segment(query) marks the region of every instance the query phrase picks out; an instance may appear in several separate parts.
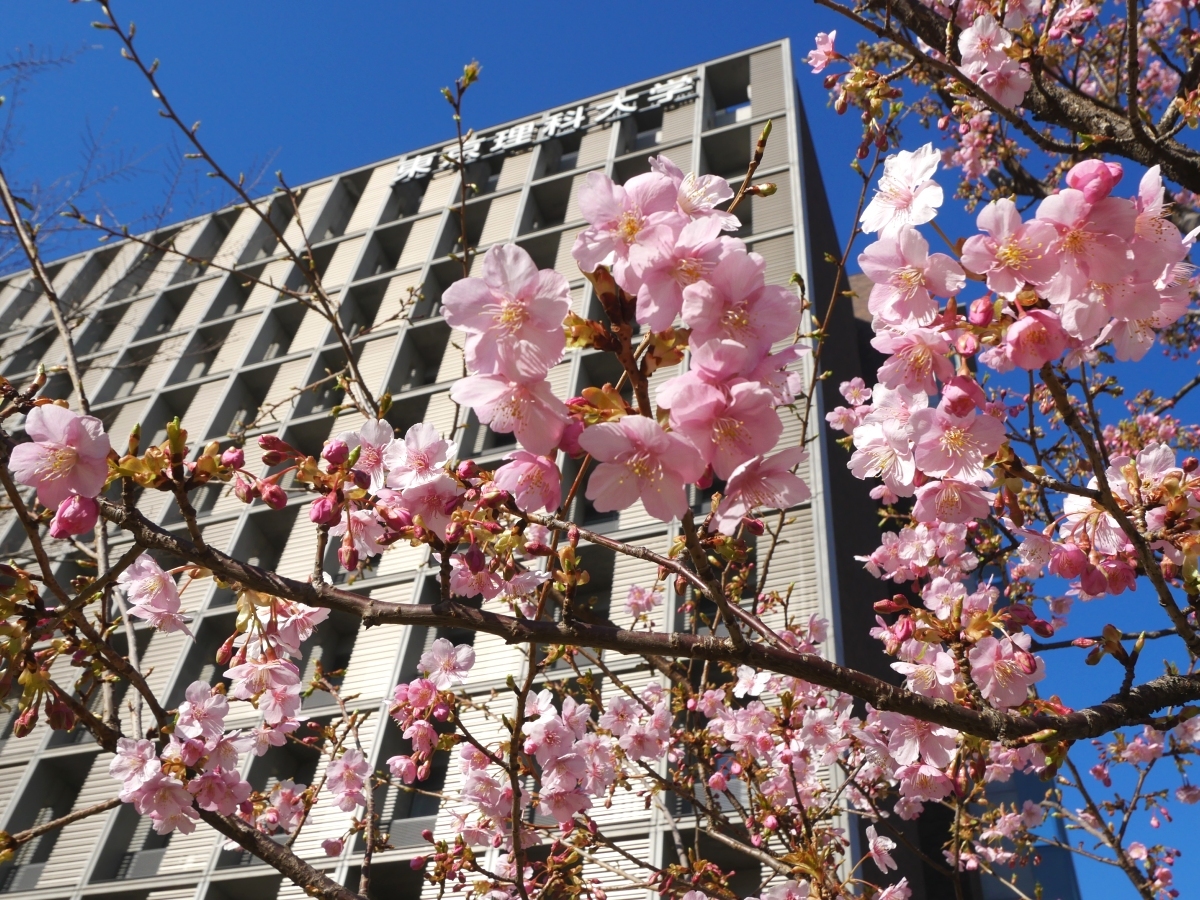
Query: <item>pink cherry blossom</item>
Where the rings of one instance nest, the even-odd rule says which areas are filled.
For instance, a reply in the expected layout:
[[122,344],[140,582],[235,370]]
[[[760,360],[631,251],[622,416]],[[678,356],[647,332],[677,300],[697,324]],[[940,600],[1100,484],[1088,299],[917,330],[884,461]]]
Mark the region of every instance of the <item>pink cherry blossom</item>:
[[682,217],[676,210],[677,187],[670,178],[658,172],[651,172],[631,178],[624,186],[616,185],[602,172],[590,172],[579,195],[579,211],[591,226],[577,237],[571,252],[583,272],[591,272],[611,258],[614,277],[625,290],[636,294],[644,268],[669,248],[677,229],[683,225]]
[[420,667],[438,690],[449,690],[455,682],[465,683],[467,676],[475,661],[475,652],[471,646],[466,644],[454,645],[446,638],[437,638],[430,649],[420,657]]
[[[728,479],[734,470],[752,457],[769,451],[775,444],[783,430],[781,418],[776,410],[772,393],[753,382],[745,382],[722,389],[695,379],[686,379],[678,391],[669,392],[670,423],[674,431],[689,439],[698,450],[705,463],[712,465],[718,477]],[[664,392],[659,391],[659,405],[664,403]]]
[[370,766],[360,750],[351,748],[339,758],[330,763],[327,770],[327,786],[335,797],[337,805],[342,811],[349,812],[357,806],[366,806],[366,798],[363,791],[367,784],[367,779],[370,773]]
[[741,224],[735,215],[715,208],[720,204],[732,199],[734,193],[727,180],[717,175],[698,175],[692,172],[685,174],[665,154],[650,158],[651,170],[668,176],[677,187],[676,203],[678,211],[690,219],[712,218],[718,221],[723,229],[737,231]]
[[834,45],[837,33],[835,29],[829,33],[821,32],[816,35],[816,49],[810,51],[806,58],[806,62],[812,67],[812,73],[817,74],[823,71],[830,62],[838,57]]
[[987,517],[994,495],[984,491],[974,484],[949,479],[928,482],[917,489],[913,515],[917,521],[934,524],[940,521],[958,523]]
[[533,512],[544,509],[552,512],[557,509],[561,501],[561,477],[557,466],[552,459],[519,449],[505,457],[511,461],[495,470],[493,481],[496,486],[512,494],[518,508],[526,512]]
[[457,444],[443,439],[434,427],[425,423],[416,423],[408,429],[403,440],[394,440],[384,451],[383,462],[387,472],[386,483],[388,487],[400,490],[428,481],[443,471],[444,464],[457,452]]
[[938,768],[925,764],[902,767],[896,774],[900,781],[900,792],[904,798],[921,801],[936,801],[946,796],[954,788],[951,780]]
[[100,420],[91,416],[84,416],[54,404],[33,407],[25,418],[25,430],[31,441],[14,446],[10,453],[9,467],[16,482],[36,488],[39,502],[49,508],[56,508],[72,494],[92,499],[99,494],[107,478],[110,441]]
[[874,283],[869,300],[869,312],[888,323],[898,325],[911,321],[927,325],[936,315],[938,308],[933,296],[949,297],[961,290],[967,283],[962,268],[950,257],[942,253],[929,254],[928,241],[914,228],[904,224],[891,236],[885,236],[867,247],[857,260],[863,271]]
[[1052,254],[1058,235],[1052,224],[1036,219],[1024,224],[1014,202],[1005,197],[987,205],[977,217],[976,224],[984,234],[970,236],[963,245],[962,264],[974,273],[986,275],[988,287],[999,294],[1011,295],[1020,289],[1026,281],[1040,286],[1048,282],[1058,267]]
[[916,469],[909,437],[906,428],[895,420],[887,420],[882,422],[868,422],[855,428],[853,434],[854,452],[847,465],[859,480],[878,476],[897,496],[911,496]]
[[1044,663],[1027,652],[1030,639],[1027,634],[1020,634],[1010,638],[983,637],[968,653],[973,677],[986,699],[1000,707],[1015,707],[1025,703],[1029,686],[1044,678]]
[[997,451],[1005,439],[1004,425],[994,417],[973,412],[963,417],[953,416],[939,409],[925,409],[913,412],[910,422],[915,441],[913,449],[916,465],[927,474],[966,482],[983,483],[990,480],[983,467],[983,458]]
[[890,853],[897,847],[896,842],[887,837],[878,835],[875,825],[869,825],[866,830],[866,834],[868,841],[868,852],[872,859],[881,871],[885,873],[890,870],[896,870],[898,867]]
[[883,236],[893,235],[903,224],[920,225],[932,220],[943,201],[942,187],[931,180],[941,157],[930,142],[916,151],[902,151],[887,158],[877,191],[860,219],[863,231],[868,234],[878,232]]
[[306,789],[306,785],[294,783],[290,778],[276,784],[270,793],[269,798],[274,815],[275,824],[285,832],[293,832],[306,812],[303,796]]
[[456,382],[449,393],[455,402],[471,407],[481,423],[488,425],[497,433],[513,433],[518,441],[525,449],[540,455],[550,454],[558,447],[566,422],[565,406],[554,394],[548,381],[541,379],[526,381],[511,381],[502,375],[473,375]]
[[184,834],[192,833],[199,815],[193,806],[193,797],[177,777],[159,771],[146,780],[133,794],[132,801],[138,813],[151,818],[156,833],[166,834],[176,830]]
[[221,737],[224,729],[224,721],[229,709],[228,701],[223,693],[217,692],[207,683],[202,681],[193,681],[185,691],[186,700],[179,707],[175,732],[184,737],[211,740]]
[[807,453],[802,448],[788,448],[770,457],[758,456],[742,464],[731,474],[719,505],[709,527],[726,535],[734,534],[742,519],[753,514],[756,509],[765,508],[785,509],[808,500],[811,496],[808,485],[791,470],[807,459]]
[[185,624],[187,620],[181,612],[181,601],[174,578],[160,568],[150,555],[143,553],[125,570],[118,575],[117,583],[124,586],[130,603],[129,614],[149,621],[157,630],[167,633],[181,630],[190,634]]
[[300,681],[299,669],[288,659],[270,659],[268,660],[251,660],[229,668],[225,674],[232,682],[228,695],[235,699],[250,700],[269,690],[299,685]]
[[683,290],[682,320],[691,328],[693,346],[715,340],[731,340],[744,347],[753,364],[769,353],[772,344],[792,335],[799,325],[800,305],[798,297],[785,287],[765,284],[765,260],[756,253],[730,252],[723,256],[707,279],[690,285]]
[[875,900],[911,900],[912,892],[907,882],[907,878],[903,877],[900,881],[893,885],[888,886],[876,896]]
[[329,534],[336,537],[349,534],[354,546],[360,557],[367,558],[378,555],[386,549],[386,545],[381,543],[385,536],[387,529],[373,509],[355,509],[349,511],[343,510],[339,523],[329,528]]
[[1015,366],[1030,370],[1040,369],[1043,364],[1056,360],[1066,348],[1069,338],[1058,318],[1052,313],[1042,310],[1032,310],[1010,325],[1005,334],[1005,355]]
[[109,775],[123,782],[122,793],[122,801],[129,802],[126,795],[138,788],[161,769],[161,765],[152,742],[144,739],[138,740],[119,738],[116,747],[116,754],[109,764]]
[[478,549],[473,544],[471,550],[464,554],[456,554],[451,557],[451,567],[450,584],[451,592],[457,596],[470,597],[482,595],[485,600],[493,599],[500,594],[504,586],[503,580],[488,568],[486,560]]
[[463,491],[455,480],[446,474],[442,473],[427,481],[405,489],[402,493],[403,500],[413,517],[440,538],[445,537],[445,530],[451,520],[450,512]]
[[236,813],[240,804],[249,798],[252,790],[251,785],[241,777],[237,771],[224,771],[218,768],[207,771],[191,780],[187,787],[188,791],[195,796],[196,802],[201,809],[216,812],[228,816]]
[[567,278],[552,270],[539,270],[526,250],[513,244],[493,246],[483,258],[483,278],[462,278],[445,290],[442,301],[446,322],[469,334],[465,347],[465,358],[469,371],[474,374],[500,374],[516,380],[539,378],[561,359],[565,344],[562,322],[571,308]]
[[974,21],[972,25],[961,32],[958,41],[958,46],[962,61],[962,70],[973,78],[989,68],[995,70],[1009,60],[1005,50],[1012,45],[1012,35],[1001,27],[992,15],[980,15]]
[[720,238],[723,221],[713,216],[694,219],[683,226],[668,250],[655,258],[642,273],[641,286],[637,293],[636,320],[657,332],[669,328],[682,309],[685,288],[702,280],[714,270],[722,254],[729,251],[730,246],[743,249],[740,242]]
[[947,355],[951,349],[951,343],[944,334],[928,328],[914,328],[901,332],[879,332],[871,342],[872,346],[890,356],[878,370],[880,381],[888,388],[904,387],[929,394],[938,393],[935,377],[945,382],[953,377],[954,369]]
[[662,591],[657,588],[644,588],[633,584],[629,589],[625,603],[626,610],[633,616],[637,617],[651,613],[662,601]]
[[352,450],[356,447],[360,448],[359,457],[353,469],[366,473],[370,479],[370,490],[374,493],[384,486],[385,477],[384,456],[389,446],[394,440],[394,430],[390,424],[384,420],[374,419],[364,423],[357,432],[343,432],[338,434],[336,438],[344,443]]
[[695,449],[683,438],[664,431],[657,422],[643,416],[626,416],[618,421],[601,423],[587,428],[579,438],[580,446],[600,462],[589,478],[586,496],[600,513],[625,509],[641,498],[648,513],[664,522],[681,517],[687,509],[685,486],[698,480],[704,470],[704,463]]
[[981,75],[978,81],[979,86],[1003,106],[1014,107],[1022,101],[1032,84],[1032,76],[1028,67],[1013,60],[1006,60],[1002,65]]
[[902,766],[915,765],[919,759],[932,766],[943,769],[948,766],[957,748],[958,732],[950,728],[936,725],[911,717],[895,713],[885,712],[879,715],[881,723],[889,730],[888,747],[891,757]]

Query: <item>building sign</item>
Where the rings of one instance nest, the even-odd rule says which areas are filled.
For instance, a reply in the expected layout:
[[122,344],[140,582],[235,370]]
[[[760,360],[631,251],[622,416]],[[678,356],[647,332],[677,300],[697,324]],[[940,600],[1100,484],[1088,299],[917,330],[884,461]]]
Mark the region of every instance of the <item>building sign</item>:
[[[570,109],[544,114],[541,120],[531,120],[482,137],[474,136],[464,141],[461,151],[464,163],[469,164],[480,159],[527,147],[581,130],[589,126],[623,119],[642,109],[666,107],[695,99],[697,75],[684,75],[656,83],[645,91],[627,95],[623,91],[591,107],[581,105]],[[457,165],[460,148],[456,142],[439,151],[415,155],[399,161],[395,181],[405,182],[426,177],[437,171],[451,169]]]

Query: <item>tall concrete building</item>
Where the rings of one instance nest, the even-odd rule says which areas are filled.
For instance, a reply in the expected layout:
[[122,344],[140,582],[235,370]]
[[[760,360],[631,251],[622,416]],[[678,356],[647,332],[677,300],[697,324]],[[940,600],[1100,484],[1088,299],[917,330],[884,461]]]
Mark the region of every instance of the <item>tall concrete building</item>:
[[[69,309],[89,398],[118,446],[137,422],[147,443],[163,441],[166,421],[180,415],[195,448],[210,440],[244,439],[249,469],[263,472],[256,437],[273,433],[314,454],[331,435],[359,427],[358,413],[331,414],[344,398],[332,374],[345,366],[345,353],[322,316],[258,281],[297,288],[303,280],[254,210],[230,208],[146,236],[212,265],[197,265],[130,241],[104,245],[49,266],[56,290]],[[755,180],[775,182],[778,194],[743,204],[741,237],[766,260],[767,281],[786,285],[799,272],[820,315],[832,293],[831,268],[818,262],[838,245],[793,76],[789,43],[783,40],[478,132],[466,148],[469,181],[479,187],[465,207],[468,237],[481,250],[511,240],[570,279],[574,311],[603,318],[569,251],[582,228],[578,195],[589,172],[602,171],[620,182],[649,169],[648,157],[663,154],[684,169],[741,180],[766,119],[775,125]],[[395,400],[386,417],[400,432],[423,420],[447,435],[458,421],[462,455],[495,464],[512,440],[457,414],[448,389],[463,374],[462,339],[440,316],[440,297],[462,271],[452,254],[460,235],[458,176],[440,155],[457,147],[451,140],[303,186],[298,216],[281,196],[260,203],[293,246],[307,236],[325,287],[334,295],[359,368],[377,397],[387,391]],[[0,892],[48,900],[104,897],[125,900],[252,900],[301,896],[300,890],[202,824],[192,835],[158,836],[125,805],[30,842],[0,872]],[[845,454],[828,436],[812,444],[807,473],[813,501],[791,511],[765,587],[791,591],[792,614],[818,613],[831,621],[831,652],[842,661],[887,674],[886,663],[865,635],[882,589],[852,558],[877,544],[874,507],[845,469]],[[13,832],[114,796],[107,759],[86,734],[37,731],[15,740],[10,719],[0,738],[0,827]],[[365,750],[378,767],[405,745],[387,714],[390,687],[415,674],[418,657],[441,632],[391,627],[360,630],[357,622],[334,614],[308,644],[301,670],[345,670],[341,689],[372,714],[362,732]],[[225,485],[212,485],[194,496],[206,543],[286,575],[304,579],[312,570],[317,538],[299,490],[283,512],[241,503]],[[178,705],[189,682],[216,676],[215,649],[233,629],[233,594],[197,583],[183,593],[196,639],[137,628],[141,668],[168,708]],[[378,896],[437,896],[408,862],[426,848],[421,831],[449,835],[455,803],[428,796],[380,791],[377,804],[394,848],[375,857],[372,892]],[[63,359],[63,348],[37,283],[27,271],[0,282],[0,373],[16,383]],[[692,834],[695,818],[619,791],[611,807],[593,810],[601,828],[634,857],[659,864],[674,858],[673,826]],[[400,544],[348,588],[390,601],[417,602],[437,595],[427,550]],[[646,565],[585,545],[597,610],[629,625],[622,601],[631,583],[654,578]],[[340,859],[325,858],[319,841],[346,829],[351,815],[322,805],[296,840],[295,851],[339,879],[357,879],[362,843],[349,842]],[[822,365],[836,370],[812,416],[814,434],[839,380],[863,373],[861,327],[843,302]],[[591,528],[666,551],[676,532],[635,507],[615,515],[598,514],[580,497],[571,513]],[[311,784],[324,772],[319,754],[293,744],[246,761],[246,776],[257,790],[287,778]],[[468,688],[485,697],[525,665],[522,652],[489,635],[446,634],[457,641],[473,641],[478,657]],[[549,377],[560,398],[619,378],[618,364],[600,353],[570,351]],[[619,854],[600,854],[584,868],[616,900],[654,896],[605,868],[626,866]],[[166,529],[184,527],[167,494],[148,494],[139,508]],[[12,513],[0,513],[0,555],[19,558],[28,550]],[[714,843],[711,855],[737,867],[740,896],[758,893],[758,864],[737,860]],[[638,659],[605,653],[605,665],[637,686],[652,677]],[[443,757],[427,785],[454,797],[457,772]],[[302,717],[327,722],[337,712],[325,693],[305,701]],[[70,544],[56,546],[63,577],[78,570],[83,553]],[[496,721],[467,712],[467,725],[480,738],[499,733]],[[688,625],[670,597],[657,623],[668,630]],[[46,389],[51,396],[72,399],[66,374],[56,374]],[[256,711],[240,703],[228,726],[254,726]],[[785,413],[784,446],[800,442],[800,421]],[[921,868],[913,857],[909,879],[922,891]],[[125,549],[125,536],[113,530],[113,559]],[[133,733],[129,703],[123,703],[124,730]],[[325,569],[339,578],[332,554]],[[656,372],[657,384],[678,370]]]

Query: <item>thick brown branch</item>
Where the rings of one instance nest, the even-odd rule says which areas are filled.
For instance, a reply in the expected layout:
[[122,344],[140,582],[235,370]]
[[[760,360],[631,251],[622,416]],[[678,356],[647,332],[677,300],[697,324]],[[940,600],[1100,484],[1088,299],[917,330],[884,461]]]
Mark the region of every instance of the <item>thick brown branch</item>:
[[301,582],[240,562],[211,547],[203,550],[153,525],[141,515],[105,501],[100,504],[103,516],[133,533],[138,542],[208,568],[230,583],[311,605],[344,611],[361,618],[367,627],[385,624],[458,627],[496,635],[513,644],[562,644],[612,650],[626,654],[698,659],[733,665],[742,664],[798,678],[866,700],[879,709],[898,712],[991,740],[1010,740],[1052,730],[1057,740],[1074,740],[1099,736],[1124,725],[1142,722],[1158,710],[1200,700],[1200,680],[1181,676],[1164,676],[1132,689],[1128,694],[1073,713],[1021,715],[988,709],[974,710],[941,700],[925,697],[814,655],[752,642],[741,652],[728,640],[682,633],[638,632],[573,620],[567,623],[524,619],[474,608],[452,601],[434,605],[389,603],[327,585]]

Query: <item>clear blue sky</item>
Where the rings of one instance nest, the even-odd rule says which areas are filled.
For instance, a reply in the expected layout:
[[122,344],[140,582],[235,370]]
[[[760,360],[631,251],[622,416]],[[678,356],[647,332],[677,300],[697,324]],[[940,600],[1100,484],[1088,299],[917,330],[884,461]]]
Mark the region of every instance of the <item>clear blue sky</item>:
[[[186,121],[201,120],[203,140],[229,170],[281,170],[291,183],[301,183],[446,139],[454,132],[447,105],[438,92],[473,57],[484,63],[482,82],[468,96],[467,123],[479,128],[789,35],[799,63],[817,31],[838,28],[842,46],[854,34],[844,21],[808,2],[717,3],[700,0],[646,3],[615,0],[603,5],[532,2],[432,4],[369,2],[318,3],[302,0],[279,3],[215,0],[203,4],[114,0],[119,18],[136,21],[142,54],[161,59],[160,81]],[[96,4],[40,0],[5,4],[3,57],[24,47],[40,51],[79,51],[73,64],[40,76],[20,98],[14,112],[18,145],[4,164],[14,182],[48,184],[79,170],[85,130],[100,135],[109,157],[130,161],[125,176],[102,187],[105,201],[122,220],[136,224],[162,204],[173,137],[132,65],[120,60],[115,37],[88,26],[100,13]],[[859,181],[847,168],[860,135],[855,116],[837,117],[818,79],[800,62],[796,68],[830,197],[857,198]],[[1058,651],[1049,690],[1075,706],[1100,700],[1120,679],[1110,661],[1096,670],[1082,666],[1082,652]],[[1096,633],[1109,620],[1129,629],[1146,626],[1128,595],[1078,607],[1068,636]],[[1159,836],[1142,827],[1136,835],[1150,845],[1157,837],[1188,849],[1175,873],[1183,893],[1200,882],[1200,859],[1193,859],[1187,835],[1200,826],[1200,815],[1188,810]],[[1087,900],[1137,896],[1119,873],[1094,864],[1076,864]],[[186,179],[165,219],[178,219],[212,206],[211,186],[202,179]],[[951,200],[941,219],[952,234],[968,221]],[[848,233],[852,206],[834,207],[839,234]],[[905,143],[911,148],[928,139],[914,128]],[[1191,372],[1165,371],[1170,383],[1183,382]],[[1159,657],[1147,647],[1146,663]],[[1153,353],[1146,364],[1162,366]],[[941,179],[951,194],[951,177]]]

